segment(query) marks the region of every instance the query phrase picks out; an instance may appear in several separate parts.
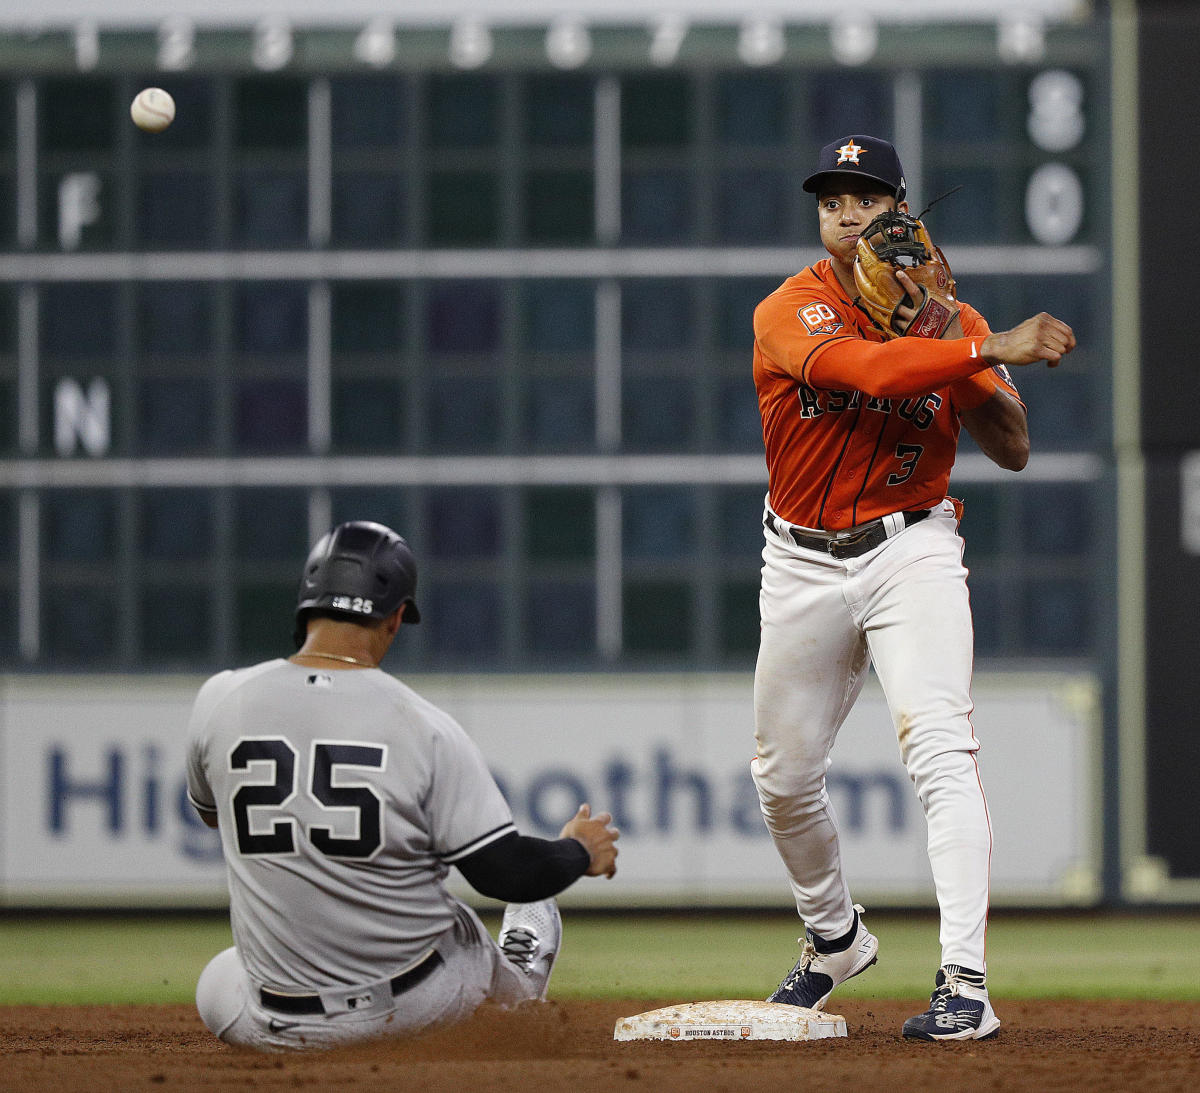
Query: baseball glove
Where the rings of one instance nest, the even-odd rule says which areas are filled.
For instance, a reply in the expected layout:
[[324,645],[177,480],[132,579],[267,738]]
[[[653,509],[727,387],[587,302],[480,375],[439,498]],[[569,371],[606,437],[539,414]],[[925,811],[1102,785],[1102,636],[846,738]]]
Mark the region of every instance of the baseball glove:
[[[934,245],[922,220],[898,211],[885,211],[874,218],[858,239],[853,274],[859,294],[854,302],[887,338],[910,336],[935,339],[940,337],[959,314],[955,293],[955,283],[949,266],[940,249]],[[911,299],[894,275],[896,268],[902,268],[921,289],[922,297],[919,303]],[[917,308],[915,316],[906,323],[896,314],[900,306]]]

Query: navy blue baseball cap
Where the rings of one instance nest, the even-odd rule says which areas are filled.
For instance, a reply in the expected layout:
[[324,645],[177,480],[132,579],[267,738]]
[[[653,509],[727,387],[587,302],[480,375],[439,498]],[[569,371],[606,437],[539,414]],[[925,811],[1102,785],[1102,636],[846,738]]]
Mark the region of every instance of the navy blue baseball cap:
[[852,174],[880,183],[900,202],[904,200],[906,187],[903,169],[895,149],[889,141],[863,134],[855,134],[834,141],[822,148],[819,153],[817,171],[803,181],[803,190],[816,194],[826,178],[835,174]]

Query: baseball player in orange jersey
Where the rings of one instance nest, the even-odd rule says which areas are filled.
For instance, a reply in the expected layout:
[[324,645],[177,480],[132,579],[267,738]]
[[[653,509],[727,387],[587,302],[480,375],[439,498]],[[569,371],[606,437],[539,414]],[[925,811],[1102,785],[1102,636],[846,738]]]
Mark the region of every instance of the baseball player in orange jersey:
[[[928,1011],[904,1022],[903,1036],[923,1040],[985,1038],[1000,1027],[987,994],[985,950],[991,834],[970,718],[973,630],[958,525],[962,505],[946,496],[960,428],[964,424],[984,452],[1003,468],[1020,471],[1029,457],[1025,411],[1005,365],[1056,363],[1076,345],[1071,328],[1044,312],[998,334],[967,304],[938,341],[909,336],[888,340],[855,305],[853,266],[859,236],[875,215],[891,208],[906,211],[903,170],[890,142],[858,133],[826,145],[803,189],[816,195],[821,240],[830,257],[788,279],[755,309],[753,366],[769,475],[760,599],[761,641],[755,677],[756,755],[751,767],[767,826],[787,870],[805,931],[800,959],[769,1000],[821,1009],[836,986],[875,963],[879,945],[852,901],[840,857],[838,826],[824,783],[835,738],[873,663],[888,703],[901,755],[927,818],[929,858],[941,915],[941,961]],[[902,269],[894,275],[914,301],[922,299],[918,286]]]

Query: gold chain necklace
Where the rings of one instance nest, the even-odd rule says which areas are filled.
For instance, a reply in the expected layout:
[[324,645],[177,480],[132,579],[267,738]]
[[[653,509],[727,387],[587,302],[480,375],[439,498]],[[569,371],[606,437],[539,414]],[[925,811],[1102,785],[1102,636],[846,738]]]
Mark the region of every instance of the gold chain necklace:
[[320,658],[328,659],[352,664],[368,668],[375,668],[378,666],[369,662],[352,657],[343,655],[321,652],[309,651],[296,654],[298,656]]

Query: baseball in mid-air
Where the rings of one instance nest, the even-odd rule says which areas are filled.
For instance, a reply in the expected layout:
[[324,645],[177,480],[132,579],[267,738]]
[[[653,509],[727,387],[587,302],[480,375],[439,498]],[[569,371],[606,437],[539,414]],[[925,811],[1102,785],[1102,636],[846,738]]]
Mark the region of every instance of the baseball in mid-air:
[[174,120],[176,109],[174,100],[168,92],[160,88],[152,87],[141,90],[132,102],[130,110],[132,119],[139,128],[147,132],[156,133],[164,131]]

